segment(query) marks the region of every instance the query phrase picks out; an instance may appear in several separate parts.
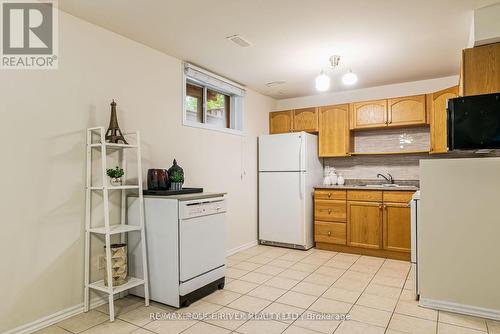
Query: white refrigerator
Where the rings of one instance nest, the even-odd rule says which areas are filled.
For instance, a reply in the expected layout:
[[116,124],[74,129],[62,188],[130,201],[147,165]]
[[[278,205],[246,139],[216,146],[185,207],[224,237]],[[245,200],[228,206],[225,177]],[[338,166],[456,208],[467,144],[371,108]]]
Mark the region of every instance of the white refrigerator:
[[268,244],[303,249],[308,249],[314,246],[313,235],[313,202],[314,186],[320,184],[322,177],[322,165],[318,155],[317,145],[318,136],[303,132],[291,133],[259,136],[259,240],[263,244]]

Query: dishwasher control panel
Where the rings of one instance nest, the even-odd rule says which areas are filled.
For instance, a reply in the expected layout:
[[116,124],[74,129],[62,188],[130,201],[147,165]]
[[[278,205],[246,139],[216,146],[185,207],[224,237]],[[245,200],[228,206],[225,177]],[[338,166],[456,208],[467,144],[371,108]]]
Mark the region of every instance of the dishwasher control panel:
[[180,219],[188,219],[202,216],[222,213],[226,213],[226,201],[224,197],[216,197],[212,198],[207,198],[195,200],[179,202],[179,213]]

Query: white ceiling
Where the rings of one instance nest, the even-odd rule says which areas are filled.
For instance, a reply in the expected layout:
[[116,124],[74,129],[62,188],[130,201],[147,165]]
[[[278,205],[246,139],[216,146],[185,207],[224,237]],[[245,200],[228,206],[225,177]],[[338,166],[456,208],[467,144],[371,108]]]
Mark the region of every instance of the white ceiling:
[[[196,64],[272,97],[280,99],[315,94],[314,80],[322,68],[327,68],[329,55],[337,54],[341,56],[340,68],[331,73],[332,82],[331,91],[368,87],[459,74],[460,50],[466,47],[474,9],[494,3],[498,0],[279,0],[61,0],[58,5],[64,11],[173,56]],[[350,66],[360,79],[354,87],[346,87],[341,84],[341,76]],[[241,48],[224,38],[238,33],[254,44],[249,48]],[[284,85],[272,88],[266,87],[267,82],[286,80]]]

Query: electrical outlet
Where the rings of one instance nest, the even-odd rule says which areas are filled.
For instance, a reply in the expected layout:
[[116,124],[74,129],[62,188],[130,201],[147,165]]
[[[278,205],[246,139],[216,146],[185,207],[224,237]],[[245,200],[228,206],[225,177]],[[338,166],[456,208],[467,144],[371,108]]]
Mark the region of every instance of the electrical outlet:
[[106,265],[106,259],[105,255],[99,255],[98,258],[98,269],[101,270],[105,269]]

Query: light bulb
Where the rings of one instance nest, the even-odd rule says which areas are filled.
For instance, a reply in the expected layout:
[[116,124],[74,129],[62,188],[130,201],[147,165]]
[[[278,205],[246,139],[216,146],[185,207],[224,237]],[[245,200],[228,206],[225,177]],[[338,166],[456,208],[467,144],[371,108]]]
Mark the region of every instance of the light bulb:
[[315,80],[316,88],[319,91],[325,91],[329,89],[330,83],[330,78],[322,71],[316,78]]
[[358,79],[356,74],[353,73],[352,70],[348,70],[350,71],[343,75],[342,80],[343,84],[348,85],[352,85],[356,83]]

